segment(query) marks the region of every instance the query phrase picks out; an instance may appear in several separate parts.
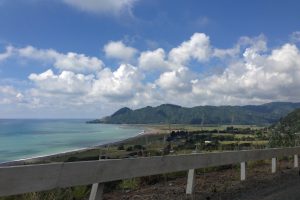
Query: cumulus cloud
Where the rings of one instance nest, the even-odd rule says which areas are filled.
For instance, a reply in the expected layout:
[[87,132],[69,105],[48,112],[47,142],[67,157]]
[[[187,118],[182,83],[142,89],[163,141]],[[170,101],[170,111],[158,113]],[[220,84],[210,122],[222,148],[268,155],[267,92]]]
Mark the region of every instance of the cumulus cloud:
[[36,74],[34,73],[29,75],[29,79],[34,82],[38,87],[41,90],[53,93],[59,93],[76,94],[81,95],[79,94],[84,94],[90,90],[93,79],[93,75],[74,74],[76,73],[69,71],[62,71],[59,75],[55,75],[51,69],[47,70],[47,71],[40,74]]
[[108,14],[119,15],[124,12],[131,13],[131,10],[134,4],[137,0],[63,0],[63,2],[74,7],[83,11],[99,14]]
[[146,70],[156,70],[160,71],[171,70],[177,70],[180,68],[188,66],[191,60],[195,60],[201,63],[209,60],[213,56],[213,49],[210,43],[210,39],[206,34],[202,33],[194,33],[190,39],[181,43],[178,47],[173,48],[168,52],[167,56],[163,48],[159,48],[153,51],[148,51],[142,52],[139,58],[139,63],[140,67]]
[[240,104],[265,102],[274,101],[300,101],[300,91],[296,88],[299,86],[300,82],[296,77],[300,75],[300,58],[299,49],[294,45],[290,44],[286,44],[276,49],[272,50],[270,54],[261,54],[256,51],[258,51],[257,46],[248,47],[243,54],[243,59],[231,65],[225,70],[223,74],[210,76],[198,82],[194,86],[194,90],[195,94],[202,95],[208,94],[213,98],[219,97],[224,102],[215,102],[218,104]]
[[[204,45],[210,54],[197,54],[206,56],[200,58],[218,58],[220,63],[226,65],[223,73],[208,75],[197,74],[189,68],[188,61],[193,58],[188,50],[177,50],[179,48],[194,45],[185,45],[196,39],[191,39],[183,43],[178,47],[171,50],[169,54],[175,51],[181,52],[177,60],[169,58],[169,60],[164,59],[164,55],[161,50],[161,56],[158,55],[160,66],[163,66],[165,62],[169,63],[181,63],[182,67],[170,69],[162,73],[155,82],[156,87],[155,90],[161,89],[164,94],[165,103],[172,99],[172,103],[176,103],[184,105],[215,104],[213,105],[235,104],[264,103],[272,101],[300,101],[300,92],[297,88],[300,83],[296,77],[300,74],[300,57],[299,50],[296,45],[287,43],[275,49],[268,49],[265,35],[260,35],[257,37],[241,37],[233,48],[227,49],[221,49],[215,48],[209,45]],[[172,98],[180,94],[181,98]],[[206,59],[196,60],[201,63]],[[204,50],[200,44],[199,50]],[[158,65],[156,61],[152,66]],[[226,57],[226,61],[222,60]],[[147,68],[151,67],[151,63]]]
[[69,52],[66,54],[60,53],[52,49],[38,49],[34,47],[30,46],[28,46],[24,48],[15,48],[15,50],[18,54],[20,56],[24,58],[31,59],[48,62],[52,62],[56,68],[60,69],[61,71],[66,70],[76,72],[92,72],[100,70],[104,65],[102,61],[99,59],[95,57],[90,57],[83,54],[73,53],[74,52]]
[[39,74],[31,73],[28,78],[36,85],[34,92],[36,98],[40,95],[45,96],[48,94],[48,97],[56,98],[56,96],[78,96],[79,100],[86,99],[85,102],[90,102],[102,100],[112,101],[116,101],[118,102],[131,99],[138,93],[143,90],[143,86],[142,81],[144,77],[138,70],[137,67],[127,64],[122,64],[119,68],[114,71],[108,68],[103,69],[97,73],[97,76],[80,74],[69,71],[63,71],[57,74],[54,73],[51,69]]
[[213,49],[212,57],[215,57],[221,59],[227,58],[236,57],[240,56],[241,52],[245,51],[245,49],[251,46],[251,49],[248,49],[249,52],[249,50],[257,52],[263,52],[267,50],[267,43],[266,38],[265,36],[261,34],[261,35],[252,38],[244,36],[240,38],[236,44],[231,48],[226,49],[214,48]]
[[19,91],[13,87],[8,85],[0,85],[0,105],[3,104],[14,104],[21,103],[23,101],[24,95]]
[[103,50],[105,53],[106,57],[111,58],[113,58],[128,62],[128,61],[132,60],[137,53],[138,52],[135,48],[128,46],[127,46],[121,41],[111,41],[104,46]]
[[192,83],[194,80],[192,79],[193,75],[189,72],[188,68],[182,67],[176,70],[165,72],[160,75],[159,79],[156,80],[156,84],[161,88],[166,91],[169,92],[173,92],[175,91],[177,93],[184,92],[188,92],[190,91],[192,87]]
[[97,80],[95,80],[91,93],[92,96],[103,96],[115,101],[120,101],[127,100],[133,97],[142,87],[141,81],[143,77],[139,72],[137,68],[131,65],[127,64],[122,64],[117,70],[113,72],[107,68],[99,73]]
[[190,40],[184,42],[179,46],[175,48],[172,49],[169,54],[169,60],[175,64],[181,64],[183,65],[188,63],[191,59],[195,59],[200,62],[207,61],[210,57],[211,53],[211,49],[209,37],[206,34],[202,33],[195,33],[190,39]]
[[[256,37],[241,37],[231,48],[225,49],[218,48],[211,45],[208,36],[202,33],[196,33],[190,38],[168,51],[162,48],[154,50],[141,51],[139,57],[136,56],[138,50],[134,49],[130,54],[125,56],[117,51],[111,51],[119,48],[120,52],[128,52],[133,47],[128,47],[121,42],[110,42],[105,48],[113,58],[120,59],[120,66],[115,70],[104,66],[100,59],[87,56],[82,54],[72,53],[63,54],[51,49],[37,49],[31,46],[24,48],[14,48],[12,54],[24,58],[50,62],[54,67],[40,74],[33,73],[28,77],[34,86],[25,91],[21,91],[8,87],[0,87],[0,96],[2,104],[12,102],[26,102],[36,106],[60,106],[60,109],[67,109],[73,106],[96,105],[105,108],[110,108],[112,113],[119,106],[131,106],[135,108],[148,105],[155,105],[168,102],[185,106],[206,105],[221,105],[228,104],[232,105],[265,103],[272,101],[300,101],[300,78],[300,51],[296,44],[288,43],[272,48],[268,47],[267,39],[263,34]],[[210,74],[204,72],[216,63],[225,67],[222,72]],[[197,64],[204,65],[205,71],[197,70]],[[107,49],[112,44],[118,48]],[[128,63],[135,63],[135,66]]]
[[104,65],[102,61],[99,59],[95,57],[90,57],[86,56],[83,54],[79,54],[71,52],[68,53],[64,55],[61,54],[56,60],[54,64],[56,67],[62,70],[68,70],[78,72],[87,72],[85,71],[91,72],[100,70]]
[[161,48],[160,48],[153,51],[148,51],[142,52],[138,60],[140,68],[147,71],[163,71],[168,69],[172,67],[170,66],[169,62],[166,59],[165,51]]
[[11,46],[7,46],[4,52],[2,53],[0,53],[0,61],[1,61],[5,60],[11,56],[12,56],[13,52],[13,47]]
[[294,32],[290,35],[290,37],[291,41],[296,43],[300,42],[300,31],[296,31]]

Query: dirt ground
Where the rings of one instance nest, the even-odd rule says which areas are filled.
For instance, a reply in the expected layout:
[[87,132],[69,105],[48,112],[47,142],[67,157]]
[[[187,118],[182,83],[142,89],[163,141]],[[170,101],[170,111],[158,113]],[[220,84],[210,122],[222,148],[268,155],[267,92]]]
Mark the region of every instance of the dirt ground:
[[257,164],[249,164],[247,167],[247,177],[246,181],[240,181],[240,172],[238,167],[232,167],[227,169],[209,172],[198,172],[196,178],[195,193],[193,197],[185,195],[186,177],[178,178],[173,180],[163,181],[153,185],[147,186],[131,191],[116,191],[111,193],[107,193],[103,196],[105,200],[166,200],[164,199],[181,200],[195,199],[204,200],[237,200],[241,199],[250,200],[256,200],[260,199],[265,200],[293,200],[300,199],[300,178],[298,169],[292,169],[292,161],[281,161],[277,167],[277,172],[274,174],[271,173],[271,162],[266,162]]

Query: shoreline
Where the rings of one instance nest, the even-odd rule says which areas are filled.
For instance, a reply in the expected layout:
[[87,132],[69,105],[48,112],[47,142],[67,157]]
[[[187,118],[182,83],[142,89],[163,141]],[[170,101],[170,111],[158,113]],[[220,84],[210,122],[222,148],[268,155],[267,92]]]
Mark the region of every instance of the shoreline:
[[[142,131],[136,133],[136,135],[126,138],[121,139],[111,142],[90,146],[85,147],[71,150],[64,151],[46,155],[42,155],[25,158],[9,161],[0,162],[0,166],[12,166],[23,165],[54,162],[53,160],[58,159],[69,156],[72,156],[76,154],[85,153],[89,151],[96,150],[104,147],[111,146],[116,146],[121,144],[126,143],[139,138],[145,137],[148,135],[154,135],[167,134],[171,130],[181,130],[181,129],[193,131],[200,128],[199,126],[183,124],[172,124],[171,126],[166,124],[119,124],[120,128],[133,127],[139,127]],[[205,126],[201,126],[201,130],[204,127],[209,128],[216,128],[214,127]],[[237,126],[236,124],[232,126]],[[60,160],[56,162],[61,162]],[[227,126],[223,125],[221,126]]]
[[[60,158],[66,156],[70,156],[74,154],[81,153],[83,153],[90,150],[94,150],[102,147],[119,145],[123,143],[129,142],[132,140],[149,135],[159,134],[159,129],[157,129],[150,127],[145,126],[143,131],[138,133],[134,136],[116,141],[98,145],[87,147],[62,152],[45,155],[37,156],[26,158],[19,159],[11,161],[4,162],[0,162],[0,167],[7,166],[16,166],[21,165],[40,164],[50,162],[51,162],[50,159],[56,158]],[[132,126],[130,125],[123,125],[126,126]],[[141,125],[136,125],[139,126]]]

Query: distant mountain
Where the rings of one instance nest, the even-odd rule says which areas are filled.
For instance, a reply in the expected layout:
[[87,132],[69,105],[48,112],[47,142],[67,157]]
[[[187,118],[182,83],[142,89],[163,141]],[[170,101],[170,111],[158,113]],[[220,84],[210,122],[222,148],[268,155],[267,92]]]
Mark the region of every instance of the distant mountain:
[[296,109],[283,118],[281,118],[275,125],[271,126],[276,130],[281,133],[300,133],[300,109]]
[[190,108],[169,104],[165,104],[155,107],[148,106],[146,107],[134,110],[126,107],[119,110],[110,116],[87,122],[90,123],[98,123],[121,124],[156,124],[160,123],[183,124],[257,124],[255,125],[264,124],[271,124],[277,122],[282,117],[283,117],[297,108],[300,108],[300,103],[280,102],[274,102],[261,105],[231,106],[198,106]]

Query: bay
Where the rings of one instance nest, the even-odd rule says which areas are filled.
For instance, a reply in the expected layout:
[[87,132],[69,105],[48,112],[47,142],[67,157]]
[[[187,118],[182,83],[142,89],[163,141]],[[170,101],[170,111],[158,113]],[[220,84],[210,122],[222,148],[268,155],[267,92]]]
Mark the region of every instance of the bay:
[[87,119],[7,119],[0,119],[0,162],[4,162],[54,154],[70,151],[123,140],[137,135],[144,130],[142,127],[127,126],[123,125],[99,124],[86,124]]

